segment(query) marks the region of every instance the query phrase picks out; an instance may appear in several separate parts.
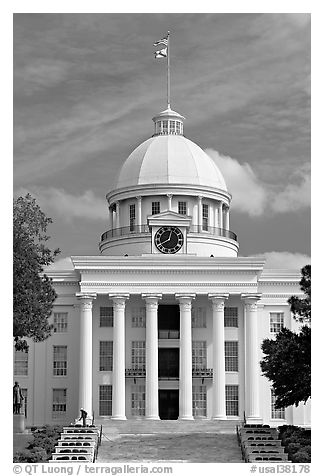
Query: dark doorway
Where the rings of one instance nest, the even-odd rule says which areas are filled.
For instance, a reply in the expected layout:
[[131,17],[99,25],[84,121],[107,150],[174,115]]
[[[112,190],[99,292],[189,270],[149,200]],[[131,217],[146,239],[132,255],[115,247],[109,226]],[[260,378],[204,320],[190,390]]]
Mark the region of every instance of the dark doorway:
[[158,305],[158,329],[165,330],[180,330],[180,318],[179,305]]
[[159,377],[169,379],[179,379],[179,348],[159,348],[158,353],[158,373]]
[[179,413],[179,390],[159,390],[159,415],[161,420],[173,420],[178,419]]

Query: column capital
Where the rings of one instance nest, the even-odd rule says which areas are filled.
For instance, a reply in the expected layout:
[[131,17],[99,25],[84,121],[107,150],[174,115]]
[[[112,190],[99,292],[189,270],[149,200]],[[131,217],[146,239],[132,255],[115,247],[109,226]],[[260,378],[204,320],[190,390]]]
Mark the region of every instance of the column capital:
[[208,294],[208,298],[212,301],[212,306],[217,310],[223,310],[224,308],[225,299],[226,301],[230,295],[225,293],[225,294],[216,293],[214,294]]
[[125,303],[128,298],[129,300],[129,294],[109,294],[109,300],[110,298],[113,302],[114,306],[118,307],[123,308],[125,307]]
[[203,197],[202,195],[198,195],[198,197],[197,195],[198,201],[202,201]]
[[168,193],[165,195],[169,198],[172,198],[173,196],[173,194],[172,193]]
[[176,300],[183,301],[189,300],[190,301],[195,299],[196,295],[195,293],[176,293],[175,296]]
[[158,301],[158,300],[162,299],[162,294],[156,293],[144,293],[141,295],[142,299],[143,299],[147,301],[154,300]]
[[246,309],[250,310],[251,311],[257,311],[258,306],[257,301],[261,300],[262,294],[254,293],[248,293],[246,294],[241,294],[241,298],[245,305]]
[[136,196],[136,198],[139,202],[140,201],[142,200],[142,196]]
[[78,303],[74,306],[84,309],[92,309],[92,302],[95,298],[96,300],[97,294],[95,293],[76,293],[76,296],[78,300]]

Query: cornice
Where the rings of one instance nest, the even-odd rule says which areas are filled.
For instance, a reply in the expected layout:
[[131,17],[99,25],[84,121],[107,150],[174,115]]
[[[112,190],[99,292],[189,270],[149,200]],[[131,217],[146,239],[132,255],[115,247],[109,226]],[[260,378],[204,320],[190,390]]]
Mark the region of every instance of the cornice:
[[179,183],[165,184],[158,183],[156,184],[146,184],[133,186],[129,186],[113,190],[106,194],[106,198],[110,206],[118,200],[122,200],[139,196],[145,197],[145,196],[168,195],[166,194],[196,196],[203,195],[204,197],[223,201],[228,205],[231,200],[231,194],[224,190],[206,186]]
[[153,281],[145,282],[122,282],[100,281],[82,281],[79,286],[86,287],[110,287],[114,286],[125,287],[160,287],[172,287],[176,286],[189,287],[212,287],[216,288],[223,287],[257,287],[257,283],[245,282],[242,283],[238,282],[208,282],[210,283],[202,282],[193,282],[189,283],[179,282],[151,282]]
[[226,272],[230,271],[237,272],[241,271],[258,272],[262,271],[266,260],[255,258],[221,257],[202,257],[190,255],[180,255],[174,256],[149,254],[151,255],[133,256],[109,256],[105,255],[97,256],[72,256],[71,258],[76,270],[89,270],[94,271],[111,269],[116,270],[116,266],[120,270],[125,269],[128,273],[132,268],[137,271],[143,268],[146,272],[151,269],[158,270],[182,269],[188,271],[191,269],[197,271],[200,269],[204,272],[210,271],[217,272]]

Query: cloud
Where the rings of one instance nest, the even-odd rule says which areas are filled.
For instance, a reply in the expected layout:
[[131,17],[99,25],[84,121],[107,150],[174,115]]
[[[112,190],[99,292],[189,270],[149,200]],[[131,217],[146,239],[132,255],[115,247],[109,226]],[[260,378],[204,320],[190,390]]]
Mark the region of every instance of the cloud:
[[269,269],[300,269],[307,264],[310,264],[311,260],[310,256],[301,253],[281,252],[272,251],[259,254],[253,256],[266,259],[265,268]]
[[53,270],[63,270],[74,269],[72,262],[70,257],[63,257],[65,258],[61,258],[49,266],[43,269],[46,272]]
[[71,194],[62,189],[52,188],[36,188],[36,187],[29,190],[23,188],[19,189],[16,195],[25,195],[28,193],[35,197],[41,208],[45,210],[50,209],[55,211],[60,216],[67,221],[73,218],[85,218],[89,220],[104,220],[107,215],[107,206],[104,199],[101,199],[95,196],[91,190],[84,191],[83,195],[76,196]]
[[231,208],[240,212],[245,212],[252,216],[257,216],[262,214],[266,206],[267,192],[264,186],[254,173],[250,165],[246,163],[241,164],[235,159],[228,156],[221,155],[218,151],[211,149],[207,149],[206,152],[215,162],[224,176],[227,185],[230,192],[233,196],[231,204]]
[[302,208],[310,206],[311,202],[311,185],[310,166],[308,165],[303,167],[296,171],[294,175],[298,183],[290,183],[286,186],[284,190],[276,194],[273,198],[272,205],[272,209],[276,212],[281,213],[291,211],[296,211]]
[[228,189],[232,195],[231,209],[240,212],[249,214],[251,216],[260,216],[267,210],[276,213],[294,212],[310,206],[311,202],[311,187],[310,164],[306,164],[295,170],[291,177],[291,181],[282,190],[283,185],[271,184],[263,182],[256,174],[250,165],[246,163],[240,164],[238,160],[229,156],[223,156],[218,151],[211,149],[206,149],[206,152],[215,162],[224,176]]

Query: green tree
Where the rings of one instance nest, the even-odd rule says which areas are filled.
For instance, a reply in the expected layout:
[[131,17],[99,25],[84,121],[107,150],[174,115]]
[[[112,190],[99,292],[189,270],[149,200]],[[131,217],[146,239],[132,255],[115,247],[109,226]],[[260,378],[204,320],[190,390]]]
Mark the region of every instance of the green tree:
[[53,307],[53,303],[57,296],[50,278],[43,273],[43,267],[54,262],[55,256],[59,253],[58,249],[52,251],[45,245],[49,238],[46,233],[47,227],[52,222],[51,218],[46,217],[31,195],[27,193],[26,197],[19,197],[14,200],[13,209],[13,328],[14,341],[16,350],[28,350],[28,345],[25,338],[32,338],[35,342],[42,341],[49,337],[51,333],[51,326],[48,322]]
[[276,408],[286,407],[292,405],[297,405],[301,402],[306,402],[311,395],[311,330],[309,325],[311,318],[311,266],[307,265],[301,270],[302,276],[300,282],[300,286],[305,294],[305,298],[301,298],[293,296],[288,300],[294,317],[299,322],[307,324],[301,327],[300,332],[294,332],[284,327],[278,334],[275,339],[265,339],[261,346],[264,356],[260,364],[263,373],[272,383],[276,399]]

